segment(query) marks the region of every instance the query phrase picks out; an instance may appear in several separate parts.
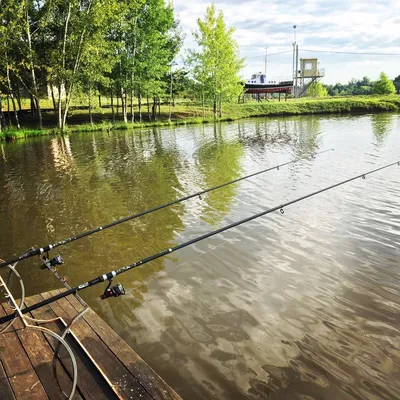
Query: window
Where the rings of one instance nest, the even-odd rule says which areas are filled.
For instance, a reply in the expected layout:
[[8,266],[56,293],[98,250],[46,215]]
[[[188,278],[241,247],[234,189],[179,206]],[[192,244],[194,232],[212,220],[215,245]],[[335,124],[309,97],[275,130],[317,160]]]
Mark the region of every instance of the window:
[[313,63],[309,62],[306,62],[304,65],[304,69],[307,70],[312,70],[313,68]]

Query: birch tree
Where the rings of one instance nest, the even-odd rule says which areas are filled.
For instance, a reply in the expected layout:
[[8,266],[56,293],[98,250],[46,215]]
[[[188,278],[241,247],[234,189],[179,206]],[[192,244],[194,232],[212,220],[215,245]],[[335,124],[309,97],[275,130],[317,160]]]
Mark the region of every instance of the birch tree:
[[[65,131],[68,113],[73,93],[78,83],[84,67],[92,71],[95,66],[103,59],[107,45],[105,44],[107,32],[118,14],[118,2],[111,0],[104,2],[100,0],[54,0],[49,36],[53,43],[50,59],[50,67],[49,82],[57,87],[57,104],[58,126],[61,131]],[[93,53],[93,57],[88,56]]]
[[222,11],[217,15],[214,3],[207,8],[204,20],[197,19],[198,29],[194,34],[194,38],[198,46],[199,50],[193,50],[189,52],[188,62],[192,69],[192,73],[194,78],[199,84],[202,89],[203,111],[205,98],[208,97],[212,101],[215,119],[217,116],[217,107],[219,110],[219,116],[222,117],[222,102],[236,98],[243,92],[243,86],[240,79],[239,72],[244,66],[244,59],[239,57],[239,47],[233,36],[235,30],[226,26]]

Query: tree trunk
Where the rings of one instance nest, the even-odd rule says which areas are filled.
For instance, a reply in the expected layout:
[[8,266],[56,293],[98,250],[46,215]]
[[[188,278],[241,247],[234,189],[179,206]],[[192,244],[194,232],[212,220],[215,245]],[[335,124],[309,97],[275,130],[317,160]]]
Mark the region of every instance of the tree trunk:
[[66,99],[65,104],[65,106],[62,121],[62,125],[61,129],[62,133],[64,133],[66,128],[67,122],[67,117],[69,109],[69,103],[68,99]]
[[30,68],[32,83],[33,94],[37,107],[38,125],[39,129],[42,129],[42,115],[40,105],[40,101],[38,89],[37,85],[35,69],[34,66],[32,49],[31,34],[29,20],[28,9],[26,5],[25,11],[25,15],[26,33],[27,37],[29,54]]
[[128,94],[127,90],[125,90],[123,95],[124,97],[124,121],[127,125],[128,121]]
[[118,90],[117,88],[116,97],[116,116],[118,119],[119,113],[119,101]]
[[89,86],[89,97],[88,95],[89,99],[88,98],[89,102],[89,114],[90,124],[93,125],[92,107],[91,88]]
[[111,103],[112,115],[112,119],[113,123],[115,123],[115,119],[114,104],[114,100],[113,91],[111,91]]
[[[86,31],[87,26],[85,25],[82,30],[79,44],[75,58],[74,67],[70,78],[69,85],[65,87],[65,95],[66,97],[65,102],[65,106],[62,121],[62,125],[61,129],[63,133],[65,130],[67,117],[74,87],[74,79],[77,74],[81,58],[81,54],[83,43],[84,38]],[[65,69],[65,52],[66,40],[68,24],[71,13],[72,1],[69,5],[68,13],[66,18],[64,35],[63,48],[63,69]],[[89,14],[93,1],[89,0],[87,14]]]
[[[71,15],[72,3],[70,2],[68,6],[68,10],[64,24],[64,30],[62,46],[62,67],[65,71],[66,59],[66,48],[68,32],[68,28],[69,22]],[[64,132],[65,124],[63,116],[62,101],[62,89],[65,83],[62,78],[58,83],[58,126],[61,132]]]
[[122,88],[120,93],[121,101],[121,105],[123,117],[124,124],[128,122],[127,117],[127,103],[126,94]]
[[[38,94],[34,97],[36,97],[37,108],[38,122],[38,128],[41,129],[42,129],[43,125],[42,112],[41,113],[40,99]],[[36,81],[35,79],[34,88],[35,86],[34,90],[38,93],[38,91],[36,87]]]
[[100,109],[102,107],[101,98],[101,94],[99,94],[98,97],[98,103]]
[[8,93],[7,96],[7,112],[8,120],[8,124],[11,128],[12,124],[10,114],[10,101]]
[[157,102],[157,98],[155,97],[153,97],[152,112],[152,117],[155,122],[156,120],[156,116]]
[[139,118],[139,122],[142,123],[142,96],[141,92],[139,92],[138,99],[138,104]]
[[147,91],[147,103],[148,117],[149,121],[151,121],[150,106],[149,99],[149,95]]
[[172,97],[172,106],[175,107],[175,97],[173,92]]
[[16,97],[19,111],[22,110],[21,99],[20,91],[18,87],[17,88],[17,95]]
[[135,91],[131,90],[130,103],[131,103],[130,105],[131,119],[131,123],[134,123],[135,119],[134,112],[133,99],[134,101],[134,92]]
[[217,97],[218,96],[214,95],[213,103],[213,107],[214,119],[215,121],[217,118]]
[[36,107],[35,105],[33,96],[30,93],[30,107],[31,115],[33,116],[36,112]]
[[222,118],[222,95],[220,95],[219,100],[219,117]]
[[62,129],[62,101],[61,92],[62,84],[61,82],[58,86],[58,126],[61,131]]
[[2,98],[0,94],[0,133],[3,127],[6,128],[6,123],[4,114],[2,108]]
[[[7,62],[7,69],[6,67],[7,75],[7,80],[9,92],[10,97],[12,102],[14,115],[16,123],[18,129],[20,129],[20,125],[17,111],[16,106],[16,104],[14,96],[10,78],[8,61],[5,62]],[[7,60],[7,54],[6,56],[6,60]]]
[[162,98],[158,97],[158,115],[160,119],[161,113],[161,99]]
[[204,92],[202,92],[202,108],[203,118],[203,122],[205,119],[205,99]]
[[35,98],[34,101],[37,113],[38,119],[38,125],[39,129],[42,129],[42,116],[40,107],[40,103],[39,99]]
[[55,99],[53,86],[51,84],[51,93],[52,101],[55,114],[57,111],[57,104]]
[[10,95],[13,107],[14,112],[14,116],[16,123],[18,129],[20,129],[19,117],[18,116],[18,111],[17,111],[15,99],[13,95]]

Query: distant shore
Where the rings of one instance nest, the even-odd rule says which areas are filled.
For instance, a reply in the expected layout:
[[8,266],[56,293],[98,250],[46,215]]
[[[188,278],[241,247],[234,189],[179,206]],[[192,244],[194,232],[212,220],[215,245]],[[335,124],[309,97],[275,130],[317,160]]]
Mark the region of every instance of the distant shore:
[[[373,113],[388,112],[400,112],[400,95],[393,96],[332,98],[320,99],[303,99],[277,102],[275,101],[257,103],[253,102],[242,104],[224,104],[224,115],[216,121],[232,121],[246,118],[257,117],[289,116],[319,114]],[[141,128],[211,123],[215,122],[213,117],[211,108],[207,107],[205,119],[202,115],[202,109],[200,105],[184,105],[180,104],[172,108],[171,121],[169,117],[169,106],[162,106],[158,120],[132,123],[125,123],[119,120],[112,122],[109,109],[94,111],[94,124],[87,123],[88,117],[87,111],[81,109],[73,113],[66,133],[86,132],[135,129]],[[47,127],[41,130],[22,127],[20,130],[11,128],[3,129],[0,133],[0,141],[14,140],[37,136],[56,135],[60,133],[55,127]]]

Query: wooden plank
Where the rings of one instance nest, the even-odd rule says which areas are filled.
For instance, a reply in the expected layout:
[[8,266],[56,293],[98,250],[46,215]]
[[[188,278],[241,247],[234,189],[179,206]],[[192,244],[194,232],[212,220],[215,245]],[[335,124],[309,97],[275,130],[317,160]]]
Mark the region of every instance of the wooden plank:
[[[113,398],[111,393],[102,390],[95,378],[88,369],[84,360],[79,356],[78,352],[74,349],[78,368],[78,389],[83,398],[90,400],[105,400]],[[32,312],[34,318],[41,319],[51,319],[57,317],[53,310],[47,305]],[[69,357],[64,350],[60,355],[63,366],[68,372],[69,376],[72,376],[72,371],[71,362]],[[26,299],[26,304],[31,305],[44,299],[40,294]],[[61,334],[60,326],[54,322],[45,325],[56,333]],[[55,339],[45,337],[54,351],[55,346]],[[65,387],[69,387],[67,384]]]
[[[19,319],[14,325],[15,329],[20,341],[26,352],[34,369],[40,380],[50,399],[60,400],[64,400],[65,396],[63,395],[53,377],[52,358],[53,360],[53,350],[43,334],[37,331],[30,329],[20,329],[24,327]],[[68,393],[72,385],[72,381],[63,368],[58,365],[58,377],[62,388]],[[7,313],[11,312],[10,306],[3,304],[4,309]],[[76,400],[81,400],[81,397],[78,392],[75,396]]]
[[[144,388],[151,394],[154,399],[167,400],[181,400],[181,397],[153,370],[126,342],[102,319],[91,309],[82,316],[85,320],[108,347],[125,366],[132,375],[136,377]],[[68,296],[67,299],[78,312],[83,308],[79,301],[73,296]]]
[[[5,371],[15,395],[16,399],[27,400],[40,400],[49,399],[37,375],[33,368],[31,363],[23,348],[15,331],[11,331],[0,335],[0,355]],[[5,315],[3,307],[0,307],[0,314],[1,316]]]
[[4,400],[15,400],[15,397],[9,382],[2,363],[0,359],[0,391],[1,399]]
[[[84,319],[79,319],[73,326],[72,330],[90,355],[91,355],[101,370],[110,380],[114,386],[114,390],[116,390],[123,399],[133,399],[140,398],[145,400],[154,398],[145,390],[136,377],[132,376],[122,363],[118,360],[110,350],[98,336]],[[76,311],[68,301],[64,298],[50,304],[50,306],[56,314],[62,317],[66,320],[70,320],[76,315]],[[56,294],[57,292],[42,293],[44,299]]]

